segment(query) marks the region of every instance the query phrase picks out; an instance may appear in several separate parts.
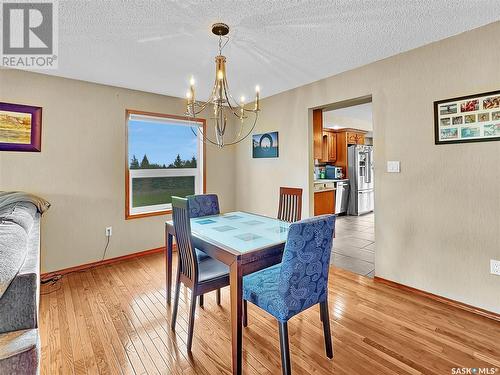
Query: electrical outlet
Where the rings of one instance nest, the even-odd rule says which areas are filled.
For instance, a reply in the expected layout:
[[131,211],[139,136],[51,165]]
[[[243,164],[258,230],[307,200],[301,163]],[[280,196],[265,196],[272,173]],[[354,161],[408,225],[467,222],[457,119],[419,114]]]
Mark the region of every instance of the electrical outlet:
[[106,227],[105,232],[106,237],[108,237],[112,236],[112,227]]
[[500,277],[500,260],[496,260],[492,259],[490,261],[490,273],[495,275],[499,275]]

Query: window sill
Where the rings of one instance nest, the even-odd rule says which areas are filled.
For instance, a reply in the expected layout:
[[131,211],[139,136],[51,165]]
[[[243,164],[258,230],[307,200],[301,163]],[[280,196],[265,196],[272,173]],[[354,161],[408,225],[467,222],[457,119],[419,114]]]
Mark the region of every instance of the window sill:
[[157,211],[148,213],[132,214],[126,213],[125,218],[127,220],[137,219],[142,218],[149,217],[166,215],[170,215],[172,212],[172,210],[166,210],[162,211]]

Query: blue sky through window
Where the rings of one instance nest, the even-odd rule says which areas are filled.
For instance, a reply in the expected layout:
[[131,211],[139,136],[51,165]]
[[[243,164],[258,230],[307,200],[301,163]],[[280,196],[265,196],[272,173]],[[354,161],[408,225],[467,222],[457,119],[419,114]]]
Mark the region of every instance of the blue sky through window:
[[134,154],[140,163],[145,153],[150,163],[164,164],[168,166],[176,157],[179,153],[182,160],[190,160],[194,155],[197,160],[197,146],[198,142],[197,138],[193,133],[190,126],[182,125],[165,121],[165,123],[158,123],[136,120],[130,120],[128,123],[128,162]]

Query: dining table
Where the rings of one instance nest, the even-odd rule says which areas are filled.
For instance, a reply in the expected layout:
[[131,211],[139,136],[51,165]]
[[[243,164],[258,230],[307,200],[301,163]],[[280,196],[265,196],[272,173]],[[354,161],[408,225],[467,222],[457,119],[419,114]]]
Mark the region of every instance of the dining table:
[[[232,374],[242,374],[242,341],[243,335],[242,326],[243,304],[242,298],[243,276],[271,266],[281,262],[290,223],[273,218],[246,212],[237,211],[216,215],[199,217],[190,219],[193,246],[229,266],[230,282],[231,340],[232,348]],[[172,262],[173,240],[175,236],[174,222],[170,220],[165,223],[166,249],[166,294],[167,304],[171,304]]]

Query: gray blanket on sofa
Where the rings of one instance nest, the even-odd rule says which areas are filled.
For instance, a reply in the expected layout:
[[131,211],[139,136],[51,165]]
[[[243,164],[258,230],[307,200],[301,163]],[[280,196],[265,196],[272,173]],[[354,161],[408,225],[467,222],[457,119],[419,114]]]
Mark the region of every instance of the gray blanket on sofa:
[[33,227],[36,215],[42,214],[50,207],[50,203],[43,199],[30,194],[19,192],[0,192],[0,299],[16,275],[17,275],[25,260],[28,248],[28,243],[29,235]]

